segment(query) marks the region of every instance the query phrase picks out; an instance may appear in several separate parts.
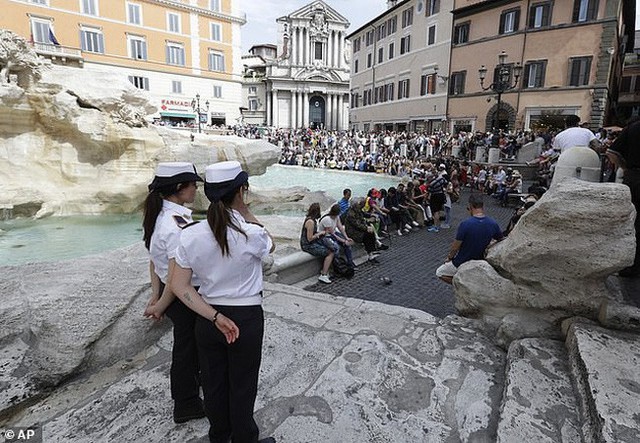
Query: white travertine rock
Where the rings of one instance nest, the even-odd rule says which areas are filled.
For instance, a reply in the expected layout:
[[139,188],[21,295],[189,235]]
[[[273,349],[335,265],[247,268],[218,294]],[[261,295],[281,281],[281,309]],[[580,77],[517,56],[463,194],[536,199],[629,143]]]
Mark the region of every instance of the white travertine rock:
[[507,370],[505,388],[497,434],[497,443],[525,442],[548,443],[562,442],[567,443],[580,443],[580,420],[576,395],[573,390],[566,349],[561,341],[538,339],[525,339],[511,342],[507,358]]

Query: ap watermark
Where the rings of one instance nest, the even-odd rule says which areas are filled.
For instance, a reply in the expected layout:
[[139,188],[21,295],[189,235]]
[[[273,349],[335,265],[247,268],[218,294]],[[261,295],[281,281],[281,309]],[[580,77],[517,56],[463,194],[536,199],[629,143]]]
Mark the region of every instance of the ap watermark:
[[7,442],[18,442],[41,443],[43,442],[42,435],[42,429],[38,427],[5,427],[0,429],[0,441]]

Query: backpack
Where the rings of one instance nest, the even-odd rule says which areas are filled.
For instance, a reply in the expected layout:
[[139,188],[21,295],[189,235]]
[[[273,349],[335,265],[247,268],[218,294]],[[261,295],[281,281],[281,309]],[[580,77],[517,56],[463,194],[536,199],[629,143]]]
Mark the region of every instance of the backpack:
[[332,264],[334,273],[339,276],[344,277],[348,279],[352,278],[354,276],[355,272],[353,268],[349,266],[345,258],[336,254],[334,257]]

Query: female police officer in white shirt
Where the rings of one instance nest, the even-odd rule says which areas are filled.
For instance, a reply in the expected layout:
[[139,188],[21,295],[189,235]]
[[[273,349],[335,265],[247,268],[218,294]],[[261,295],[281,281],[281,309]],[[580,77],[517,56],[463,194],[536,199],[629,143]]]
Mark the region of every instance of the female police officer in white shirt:
[[[248,176],[235,160],[211,165],[206,169],[205,193],[211,202],[207,215],[207,223],[201,222],[182,231],[175,259],[176,266],[171,289],[185,304],[200,315],[196,322],[196,332],[206,413],[210,423],[209,438],[211,442],[257,443],[259,432],[253,416],[261,357],[264,321],[261,305],[263,284],[261,260],[274,249],[272,238],[246,206],[244,193],[248,188]],[[201,283],[198,293],[191,283],[192,271],[199,276]],[[260,442],[274,442],[271,437]]]
[[192,221],[191,211],[182,205],[194,202],[197,187],[196,182],[201,180],[193,164],[184,162],[165,162],[158,164],[156,174],[149,188],[149,193],[145,201],[143,226],[144,232],[143,238],[146,246],[150,253],[150,274],[152,286],[152,295],[145,311],[147,317],[161,318],[165,312],[172,321],[174,338],[170,374],[171,392],[174,403],[173,418],[176,423],[182,423],[192,419],[205,417],[199,393],[197,349],[195,339],[195,321],[197,316],[179,300],[174,297],[168,287],[170,278],[169,260],[173,258],[182,228]]

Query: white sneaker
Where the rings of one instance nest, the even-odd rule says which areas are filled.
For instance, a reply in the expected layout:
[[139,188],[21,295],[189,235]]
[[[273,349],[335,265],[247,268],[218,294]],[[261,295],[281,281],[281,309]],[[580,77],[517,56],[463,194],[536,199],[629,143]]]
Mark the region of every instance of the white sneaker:
[[319,281],[327,284],[333,283],[332,282],[329,277],[329,276],[324,274],[320,274],[320,275],[318,278]]
[[397,232],[398,236],[402,236],[403,235],[400,229],[398,229]]
[[416,221],[412,221],[413,226],[418,227],[419,225]]
[[407,223],[406,225],[405,223],[405,229],[410,230],[411,230],[412,226],[411,225]]
[[403,232],[406,233],[412,232],[411,231],[411,229],[409,228],[404,228]]

